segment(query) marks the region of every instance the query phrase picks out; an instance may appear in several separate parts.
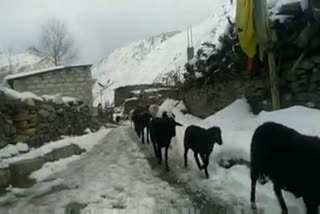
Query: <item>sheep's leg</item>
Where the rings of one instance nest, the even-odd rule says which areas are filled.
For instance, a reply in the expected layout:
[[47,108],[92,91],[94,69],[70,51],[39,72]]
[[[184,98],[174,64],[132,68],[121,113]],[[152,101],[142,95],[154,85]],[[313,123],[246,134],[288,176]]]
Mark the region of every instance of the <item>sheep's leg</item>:
[[187,155],[189,148],[185,147],[184,156],[185,169],[186,167],[187,169],[188,164],[187,163]]
[[209,178],[209,174],[207,168],[209,164],[209,155],[205,155],[205,159],[204,166],[206,177]]
[[279,202],[280,206],[282,210],[282,214],[288,214],[288,210],[285,203],[282,193],[281,189],[278,184],[274,184],[273,189],[274,187],[274,191]]
[[144,128],[142,128],[140,132],[141,134],[142,144],[145,144],[145,137]]
[[162,160],[161,147],[158,146],[157,151],[158,149],[158,163],[161,164]]
[[250,198],[251,202],[251,207],[253,210],[257,210],[255,199],[255,194],[256,188],[257,178],[256,176],[252,176],[251,174],[251,200]]
[[197,165],[200,171],[201,169],[202,171],[202,166],[200,164],[198,156],[198,153],[195,152],[194,155],[194,157],[196,161]]
[[169,173],[170,170],[168,164],[168,152],[169,146],[166,146],[165,149],[165,159],[166,169]]
[[205,154],[200,154],[200,156],[202,160],[203,164],[202,169],[206,170],[205,171],[206,177],[209,178],[209,175],[207,169],[208,163],[209,159],[208,161],[208,156]]
[[155,156],[156,158],[158,154],[157,151],[156,143],[153,142],[154,152],[155,152]]
[[149,144],[150,140],[149,139],[150,131],[148,127],[147,128],[147,144]]
[[318,211],[317,204],[312,202],[313,201],[307,200],[309,199],[304,198],[304,200],[306,208],[306,214],[318,214]]

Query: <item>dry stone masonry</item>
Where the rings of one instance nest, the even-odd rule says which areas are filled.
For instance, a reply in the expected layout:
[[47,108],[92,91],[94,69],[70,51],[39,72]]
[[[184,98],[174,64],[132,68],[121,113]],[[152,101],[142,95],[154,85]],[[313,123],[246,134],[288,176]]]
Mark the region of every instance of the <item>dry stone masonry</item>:
[[100,124],[98,120],[92,117],[89,111],[89,107],[82,102],[77,100],[65,102],[61,99],[51,100],[38,100],[29,98],[23,101],[11,97],[0,91],[0,149],[9,144],[15,144],[19,142],[27,143],[31,147],[37,147],[47,142],[59,139],[62,136],[83,135],[86,129],[96,130],[99,128]]

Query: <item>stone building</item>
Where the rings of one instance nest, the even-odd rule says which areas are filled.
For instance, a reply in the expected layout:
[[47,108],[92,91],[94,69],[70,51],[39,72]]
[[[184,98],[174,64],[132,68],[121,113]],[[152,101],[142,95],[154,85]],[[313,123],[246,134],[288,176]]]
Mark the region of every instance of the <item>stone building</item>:
[[5,78],[5,82],[13,89],[21,92],[26,91],[32,92],[40,96],[45,95],[53,95],[60,94],[61,96],[65,96],[77,98],[85,103],[91,108],[93,107],[93,103],[92,88],[94,82],[91,75],[91,65],[75,65],[71,66],[61,66],[45,69],[15,74],[10,75]]

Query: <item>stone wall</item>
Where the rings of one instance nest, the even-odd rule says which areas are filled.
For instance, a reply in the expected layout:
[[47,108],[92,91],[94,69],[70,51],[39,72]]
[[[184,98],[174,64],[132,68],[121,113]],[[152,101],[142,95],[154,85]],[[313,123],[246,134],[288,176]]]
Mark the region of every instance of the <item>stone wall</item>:
[[185,104],[189,112],[198,117],[203,118],[207,117],[222,109],[230,104],[237,99],[243,97],[246,93],[247,89],[251,83],[250,83],[249,79],[233,79],[214,83],[214,84],[199,86],[194,86],[181,89],[181,97]]
[[91,70],[90,66],[77,66],[71,67],[72,66],[40,74],[10,80],[10,85],[16,90],[21,92],[24,91],[29,91],[34,93],[40,96],[45,95],[50,95],[61,94],[61,96],[65,96],[74,97],[81,100],[91,108],[92,108],[93,104],[92,89],[93,81],[91,75]]
[[27,143],[31,147],[38,147],[47,142],[58,140],[62,136],[83,135],[88,127],[93,131],[98,129],[101,125],[97,119],[93,118],[89,112],[89,107],[82,102],[77,101],[64,103],[64,102],[38,100],[29,98],[23,101],[8,96],[0,90],[0,149],[9,144],[15,144],[19,142]]

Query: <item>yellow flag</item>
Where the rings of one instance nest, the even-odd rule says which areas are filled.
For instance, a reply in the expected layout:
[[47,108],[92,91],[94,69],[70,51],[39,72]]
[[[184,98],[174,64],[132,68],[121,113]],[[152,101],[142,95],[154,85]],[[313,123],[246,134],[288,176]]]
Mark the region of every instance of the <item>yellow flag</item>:
[[253,0],[237,0],[236,17],[236,24],[239,30],[238,36],[239,38],[240,45],[242,49],[249,58],[253,58],[256,52],[256,49],[257,41],[254,28],[253,13]]

